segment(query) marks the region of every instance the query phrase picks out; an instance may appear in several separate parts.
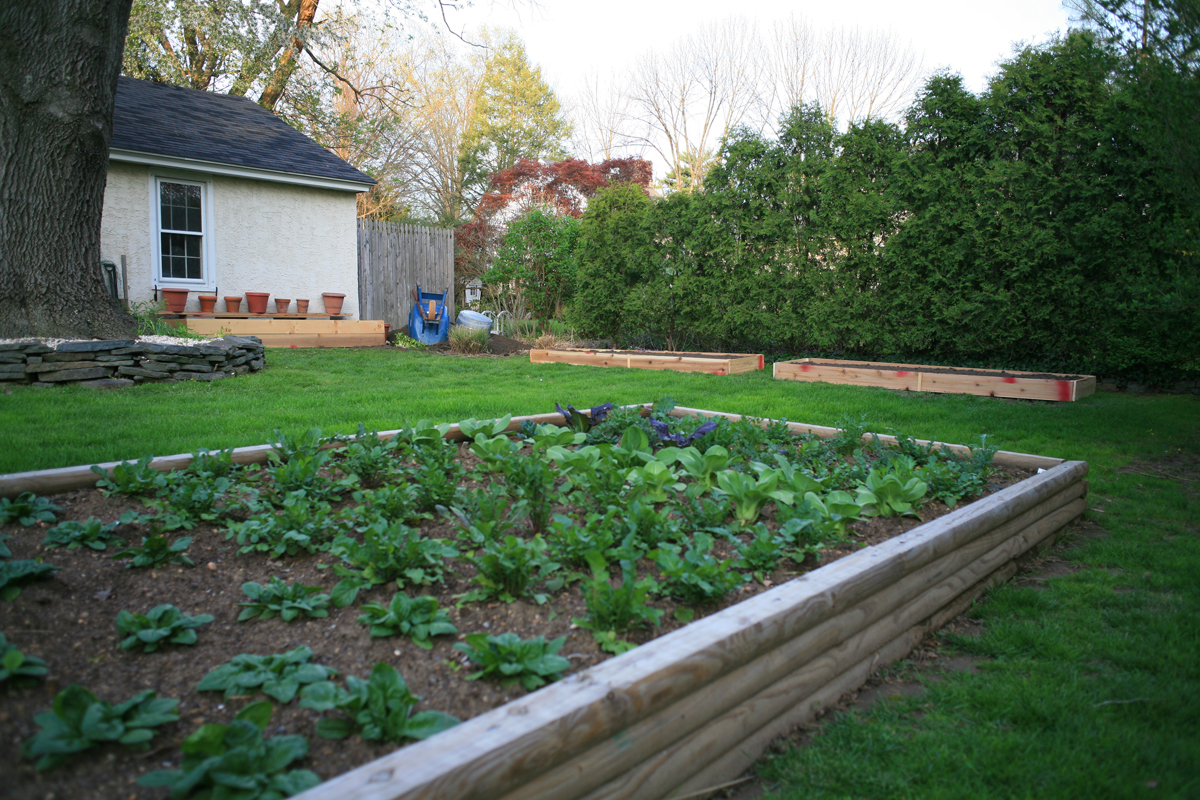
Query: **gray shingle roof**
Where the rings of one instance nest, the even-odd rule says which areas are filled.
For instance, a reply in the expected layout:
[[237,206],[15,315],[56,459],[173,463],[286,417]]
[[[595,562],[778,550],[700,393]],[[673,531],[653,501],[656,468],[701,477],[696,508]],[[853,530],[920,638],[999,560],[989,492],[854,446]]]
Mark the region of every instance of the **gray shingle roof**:
[[206,92],[121,76],[118,81],[111,148],[243,167],[370,184],[376,181],[325,149],[264,108],[246,98]]

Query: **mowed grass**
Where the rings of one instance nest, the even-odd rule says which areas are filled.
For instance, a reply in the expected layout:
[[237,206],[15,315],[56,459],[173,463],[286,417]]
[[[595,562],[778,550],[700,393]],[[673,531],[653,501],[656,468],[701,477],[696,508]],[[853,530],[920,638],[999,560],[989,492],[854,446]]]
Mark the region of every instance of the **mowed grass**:
[[763,761],[760,771],[777,798],[1105,797],[1200,797],[1200,489],[1200,404],[1195,397],[1099,394],[1073,404],[1034,403],[777,381],[766,371],[731,377],[528,363],[524,358],[456,358],[396,350],[272,350],[265,373],[216,383],[140,387],[122,392],[18,387],[0,397],[0,471],[8,472],[268,442],[274,429],[353,432],[360,422],[382,431],[424,418],[440,421],[553,411],[554,404],[636,403],[672,396],[682,405],[827,425],[863,418],[873,431],[898,430],[915,437],[973,444],[982,433],[1005,449],[1086,460],[1091,464],[1088,518],[1108,535],[1081,541],[1067,556],[1082,569],[1049,581],[1044,588],[1003,586],[974,607],[985,628],[978,638],[952,640],[954,647],[984,658],[977,674],[956,674],[928,687],[926,695],[835,718],[806,746]]

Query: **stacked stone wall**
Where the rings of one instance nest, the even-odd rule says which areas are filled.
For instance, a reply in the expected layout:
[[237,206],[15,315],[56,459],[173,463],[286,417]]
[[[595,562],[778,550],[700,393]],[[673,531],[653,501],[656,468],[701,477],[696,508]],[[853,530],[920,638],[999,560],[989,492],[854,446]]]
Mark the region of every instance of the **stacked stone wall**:
[[103,388],[119,388],[146,382],[212,381],[258,371],[266,366],[264,348],[259,337],[230,336],[197,345],[162,344],[132,340],[63,342],[54,347],[41,342],[20,342],[0,343],[0,381],[44,386],[74,384]]

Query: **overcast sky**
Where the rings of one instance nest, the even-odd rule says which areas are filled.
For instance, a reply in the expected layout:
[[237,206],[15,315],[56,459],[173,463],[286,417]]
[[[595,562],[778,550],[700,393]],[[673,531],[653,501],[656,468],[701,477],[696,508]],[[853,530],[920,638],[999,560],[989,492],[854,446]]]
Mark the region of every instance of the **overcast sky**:
[[702,24],[716,22],[734,15],[744,15],[762,24],[794,14],[808,18],[815,28],[855,25],[890,29],[924,56],[924,66],[929,72],[945,66],[962,74],[969,89],[981,91],[997,62],[1009,56],[1016,42],[1040,42],[1068,26],[1068,16],[1059,0],[959,0],[955,2],[920,0],[844,0],[817,2],[762,0],[750,3],[702,0],[542,0],[537,8],[518,2],[480,0],[474,7],[448,14],[452,27],[472,29],[485,24],[515,28],[524,40],[529,56],[559,93],[576,94],[582,76],[592,70],[621,70],[646,50],[666,45]]

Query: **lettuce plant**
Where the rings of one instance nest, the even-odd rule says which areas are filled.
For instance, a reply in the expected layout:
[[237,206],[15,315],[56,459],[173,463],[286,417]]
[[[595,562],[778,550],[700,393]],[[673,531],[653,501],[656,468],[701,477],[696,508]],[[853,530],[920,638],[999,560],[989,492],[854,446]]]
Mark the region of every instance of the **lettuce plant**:
[[359,608],[363,612],[356,621],[368,626],[372,637],[384,637],[400,635],[407,635],[420,647],[427,650],[432,649],[431,637],[439,635],[452,635],[458,633],[458,629],[452,624],[446,611],[438,608],[437,599],[426,595],[412,598],[403,593],[396,593],[386,606],[378,603],[367,603]]
[[166,723],[178,721],[178,700],[164,698],[158,699],[152,690],[142,691],[123,703],[114,704],[98,699],[92,692],[77,684],[72,684],[55,696],[52,711],[36,714],[35,721],[42,729],[22,744],[22,754],[29,759],[38,758],[37,769],[41,772],[66,762],[69,756],[109,742],[115,742],[132,747],[143,747],[155,735],[154,728]]
[[718,488],[717,475],[732,466],[732,459],[728,450],[720,445],[711,445],[702,455],[698,448],[690,446],[684,448],[672,447],[664,448],[657,453],[657,460],[667,465],[679,463],[690,477],[699,485],[707,489]]
[[308,752],[308,742],[300,735],[264,737],[272,712],[270,701],[258,701],[248,705],[238,713],[231,724],[206,723],[183,741],[181,748],[183,755],[181,769],[156,770],[140,777],[137,782],[140,786],[169,788],[174,800],[192,795],[210,800],[277,800],[302,792],[319,784],[321,779],[310,770],[286,770],[291,763],[306,756]]
[[733,505],[735,517],[741,522],[747,525],[756,521],[764,504],[772,499],[782,502],[789,502],[792,497],[791,493],[777,490],[779,475],[776,471],[769,471],[758,478],[742,473],[727,471],[717,474],[717,480],[720,491],[729,497]]
[[789,537],[772,532],[762,523],[757,523],[753,529],[754,537],[748,542],[738,542],[739,554],[734,566],[739,569],[749,571],[757,582],[762,583],[766,575],[774,571],[790,542]]
[[614,507],[609,509],[605,514],[589,513],[581,523],[572,518],[561,514],[555,514],[547,532],[549,549],[557,560],[572,567],[582,568],[588,565],[587,554],[593,551],[604,551],[613,546],[620,531],[620,522],[617,517],[619,510]]
[[685,485],[678,480],[678,473],[660,461],[652,461],[642,466],[630,468],[626,474],[626,480],[631,486],[630,496],[652,503],[664,503],[675,499],[673,492],[684,491]]
[[492,635],[478,633],[466,635],[465,642],[455,644],[455,648],[464,653],[470,661],[483,668],[465,677],[468,681],[486,678],[498,679],[504,687],[519,683],[526,689],[531,691],[549,682],[559,680],[571,664],[567,659],[557,655],[565,641],[565,636],[547,642],[543,635],[530,640],[523,640],[515,633]]
[[385,741],[399,744],[411,739],[424,739],[458,724],[458,718],[432,710],[413,713],[420,697],[412,694],[402,676],[389,664],[380,661],[374,667],[369,678],[365,681],[354,676],[347,676],[345,689],[327,681],[306,686],[301,693],[300,706],[318,711],[340,711],[346,716],[322,718],[316,725],[317,734],[325,738],[342,739],[358,730],[364,739]]
[[141,646],[146,653],[154,652],[162,644],[193,645],[197,640],[197,634],[195,629],[214,620],[214,616],[206,614],[191,616],[185,614],[174,605],[164,604],[155,607],[145,614],[136,614],[124,609],[118,613],[115,624],[119,635],[124,637],[120,644],[123,649],[129,650]]
[[905,480],[893,472],[882,473],[876,469],[871,469],[867,475],[865,484],[858,487],[855,502],[862,506],[862,514],[869,516],[881,516],[885,517],[909,515],[921,517],[912,507],[925,496],[928,488],[927,484],[915,476]]

